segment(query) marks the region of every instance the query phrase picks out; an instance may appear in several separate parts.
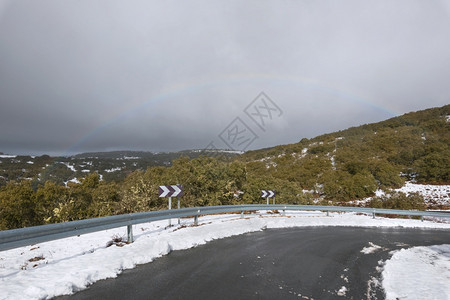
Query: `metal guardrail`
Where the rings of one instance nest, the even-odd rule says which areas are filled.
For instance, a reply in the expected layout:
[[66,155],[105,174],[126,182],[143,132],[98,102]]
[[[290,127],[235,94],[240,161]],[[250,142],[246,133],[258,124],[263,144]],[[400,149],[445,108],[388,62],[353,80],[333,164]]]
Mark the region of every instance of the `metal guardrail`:
[[6,250],[48,241],[109,229],[125,226],[128,228],[128,241],[133,242],[132,225],[160,220],[187,217],[193,217],[196,225],[199,217],[197,216],[217,213],[238,212],[251,211],[268,210],[326,211],[327,213],[331,211],[336,212],[354,212],[374,215],[380,214],[418,216],[422,217],[449,217],[449,214],[444,212],[414,211],[350,207],[325,206],[303,205],[257,205],[239,205],[217,206],[198,207],[169,210],[127,214],[53,224],[16,229],[0,231],[0,251]]

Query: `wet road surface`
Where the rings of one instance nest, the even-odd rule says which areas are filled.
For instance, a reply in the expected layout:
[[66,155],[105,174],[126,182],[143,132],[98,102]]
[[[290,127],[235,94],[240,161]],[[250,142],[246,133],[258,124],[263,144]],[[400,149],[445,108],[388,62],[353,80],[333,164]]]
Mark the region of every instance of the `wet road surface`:
[[[110,279],[97,282],[87,289],[70,296],[59,297],[56,299],[384,299],[383,291],[376,282],[381,281],[380,266],[379,262],[391,258],[391,251],[416,246],[450,244],[450,231],[444,230],[388,228],[322,227],[303,227],[287,229],[272,229],[214,241],[196,248],[174,252],[151,263],[138,266],[134,269],[125,271],[115,279]],[[370,247],[370,242],[383,248],[370,254],[361,253],[362,248]]]

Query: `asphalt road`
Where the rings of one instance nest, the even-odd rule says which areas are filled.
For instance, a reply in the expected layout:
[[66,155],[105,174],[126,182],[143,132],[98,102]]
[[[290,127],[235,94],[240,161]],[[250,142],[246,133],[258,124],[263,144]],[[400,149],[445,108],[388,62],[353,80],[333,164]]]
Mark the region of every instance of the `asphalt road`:
[[[192,249],[174,252],[151,263],[125,271],[115,279],[104,280],[96,283],[86,290],[59,299],[296,299],[384,299],[383,291],[375,283],[381,274],[377,270],[380,260],[384,261],[391,257],[390,251],[403,248],[425,245],[450,244],[450,231],[440,230],[403,229],[399,228],[385,229],[352,228],[347,227],[310,227],[303,228],[268,230],[215,241]],[[371,254],[360,253],[362,249],[369,246],[369,241],[384,248]],[[340,296],[339,291],[344,285],[347,290],[344,296]]]

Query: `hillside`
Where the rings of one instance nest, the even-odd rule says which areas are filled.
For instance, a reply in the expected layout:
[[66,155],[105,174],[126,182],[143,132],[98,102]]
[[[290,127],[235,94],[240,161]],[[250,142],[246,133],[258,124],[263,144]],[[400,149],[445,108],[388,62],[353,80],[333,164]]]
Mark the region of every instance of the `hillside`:
[[450,183],[450,104],[440,108],[434,108],[407,114],[377,123],[364,125],[328,134],[322,135],[312,139],[303,139],[295,144],[278,146],[273,148],[247,152],[238,159],[247,164],[249,172],[297,183],[303,188],[324,195],[328,198],[345,200],[361,198],[372,195],[379,188],[398,188],[407,180],[413,180],[421,183],[444,184]]

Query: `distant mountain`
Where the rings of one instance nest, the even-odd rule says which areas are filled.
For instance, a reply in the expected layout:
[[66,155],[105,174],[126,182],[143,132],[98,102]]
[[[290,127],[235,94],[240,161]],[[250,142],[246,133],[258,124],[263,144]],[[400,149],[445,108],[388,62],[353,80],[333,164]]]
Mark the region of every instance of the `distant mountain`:
[[151,152],[141,151],[134,151],[124,150],[123,151],[119,151],[97,152],[89,152],[72,155],[72,157],[77,158],[96,158],[117,159],[122,159],[130,157],[143,158],[154,157],[155,153]]
[[206,150],[186,150],[175,152],[160,152],[136,151],[125,150],[121,151],[97,152],[90,152],[73,155],[72,157],[77,158],[92,158],[115,159],[151,159],[157,161],[171,161],[182,156],[187,156],[191,158],[195,158],[201,155],[212,156],[220,155],[221,156],[232,157],[239,154],[242,154],[243,152],[228,150],[217,149],[213,150],[210,149]]
[[186,155],[190,159],[202,156],[213,156],[223,160],[227,160],[239,154],[238,152],[229,150],[187,150],[176,152],[163,152],[157,153],[142,151],[126,151],[96,152],[82,153],[67,157],[51,157],[47,155],[37,156],[28,156],[8,155],[0,154],[0,186],[4,185],[11,180],[31,180],[36,179],[42,183],[48,180],[54,181],[61,184],[77,178],[82,178],[90,173],[97,172],[103,180],[111,181],[112,180],[118,181],[123,179],[129,174],[137,170],[145,170],[149,167],[160,166],[170,166],[174,160]]

